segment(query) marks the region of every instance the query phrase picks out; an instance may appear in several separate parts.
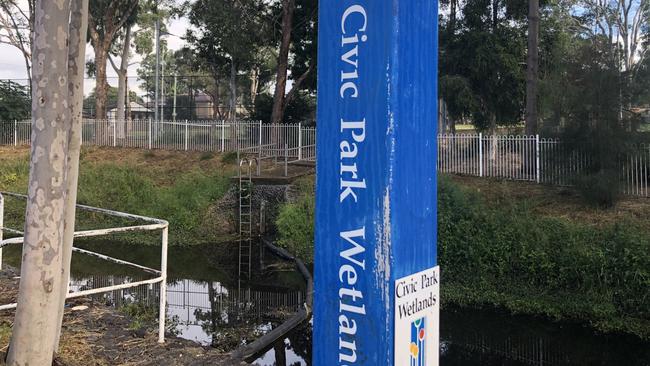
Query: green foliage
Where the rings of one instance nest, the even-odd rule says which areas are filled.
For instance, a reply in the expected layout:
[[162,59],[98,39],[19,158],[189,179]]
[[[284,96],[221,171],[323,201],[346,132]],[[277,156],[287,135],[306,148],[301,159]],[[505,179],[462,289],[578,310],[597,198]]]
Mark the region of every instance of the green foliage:
[[[621,92],[623,85],[619,72],[618,63],[609,51],[610,46],[608,41],[604,39],[586,41],[575,36],[575,41],[569,51],[559,58],[557,62],[566,73],[563,80],[557,80],[554,84],[557,103],[551,106],[553,111],[548,118],[556,120],[550,124],[562,132],[563,148],[555,156],[555,164],[569,168],[572,164],[576,166],[576,156],[588,156],[582,164],[580,175],[573,177],[576,186],[588,203],[608,208],[615,204],[620,191],[621,168],[630,152],[635,138],[628,127],[634,124],[629,115],[621,113]],[[574,169],[562,169],[570,174]]]
[[313,197],[301,197],[297,202],[285,204],[281,207],[276,222],[277,229],[280,236],[277,242],[280,246],[286,249],[291,253],[304,261],[308,263],[313,263],[314,219],[314,201]]
[[[587,322],[604,331],[625,331],[650,339],[650,235],[641,228],[626,222],[599,228],[574,223],[560,218],[544,217],[534,213],[524,202],[505,202],[497,207],[488,206],[479,195],[458,186],[444,176],[439,180],[438,203],[438,237],[439,263],[443,271],[444,284],[442,288],[444,301],[465,306],[502,306],[514,312],[545,315],[557,319]],[[279,235],[279,244],[309,262],[313,261],[313,224],[314,202],[309,182],[302,182],[297,189],[303,194],[297,202],[283,205],[276,223]]]
[[8,344],[11,336],[12,331],[12,327],[10,323],[0,322],[0,346],[3,346]]
[[[306,92],[297,92],[296,96],[286,107],[283,117],[283,123],[297,123],[315,119],[316,103],[315,97]],[[257,96],[255,103],[255,108],[253,114],[251,115],[251,119],[256,120],[261,120],[266,123],[270,123],[273,103],[273,97],[268,94],[262,94]]]
[[230,151],[223,154],[222,154],[221,158],[221,162],[225,164],[237,164],[237,153],[235,152]]
[[[441,96],[448,105],[452,118],[471,117],[474,125],[480,129],[493,128],[497,125],[512,125],[521,122],[525,89],[525,75],[521,62],[525,60],[525,24],[519,7],[513,2],[494,2],[486,0],[467,0],[462,3],[462,17],[444,19],[440,33],[440,74]],[[496,13],[492,11],[495,3],[498,8]]]
[[178,245],[195,244],[206,240],[197,236],[202,223],[203,215],[211,202],[222,196],[226,191],[228,184],[228,179],[218,174],[212,175],[196,170],[175,177],[173,185],[169,186],[159,186],[135,167],[123,166],[108,163],[98,165],[91,168],[82,170],[79,182],[78,202],[93,206],[109,208],[121,211],[164,219],[170,222],[170,243]]
[[[209,241],[201,235],[204,216],[210,203],[220,198],[226,191],[229,185],[227,174],[216,172],[210,174],[200,170],[195,170],[175,175],[171,185],[159,185],[147,174],[156,174],[131,165],[118,165],[114,163],[102,163],[98,164],[83,164],[80,170],[78,203],[164,219],[170,222],[170,245],[191,245]],[[19,192],[26,192],[29,164],[27,160],[0,161],[0,190]],[[84,219],[92,221],[83,223],[94,227],[107,227],[113,222],[105,216],[99,215]],[[24,212],[22,208],[11,214],[16,224],[22,223],[20,218]]]
[[650,338],[650,285],[650,237],[641,229],[625,222],[598,229],[572,223],[560,219],[537,216],[523,205],[512,204],[494,208],[486,206],[476,194],[469,193],[443,178],[439,186],[439,262],[444,271],[445,284],[461,290],[451,294],[450,301],[471,304],[495,304],[507,307],[514,311],[539,313],[560,319],[588,320],[601,329],[618,328]]
[[[20,120],[29,118],[31,113],[31,99],[27,88],[14,82],[7,80],[0,80],[0,121]],[[11,128],[10,134],[13,135],[13,126],[10,126]]]
[[118,310],[131,319],[129,329],[134,330],[153,328],[157,326],[158,318],[158,307],[146,305],[139,302],[133,302],[123,306]]
[[204,152],[200,155],[199,159],[202,161],[210,160],[214,158],[215,154],[212,152]]
[[298,193],[298,198],[295,202],[282,204],[275,222],[279,238],[278,237],[277,244],[286,249],[291,253],[307,263],[313,263],[314,233],[314,211],[315,213],[314,185],[313,178],[304,178],[295,182],[294,186]]

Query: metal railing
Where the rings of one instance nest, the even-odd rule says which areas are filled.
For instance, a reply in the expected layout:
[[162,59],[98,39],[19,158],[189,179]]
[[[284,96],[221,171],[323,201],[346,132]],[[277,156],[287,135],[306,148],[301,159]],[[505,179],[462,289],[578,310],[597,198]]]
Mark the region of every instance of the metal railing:
[[[66,299],[88,296],[145,285],[159,284],[160,288],[159,317],[159,342],[163,343],[165,339],[167,264],[168,238],[168,222],[164,220],[77,204],[76,207],[81,210],[146,223],[137,225],[78,231],[74,232],[74,238],[94,237],[126,232],[161,231],[162,235],[161,252],[161,269],[159,270],[126,261],[79,248],[73,246],[73,251],[123,265],[133,267],[156,276],[155,278],[85,290],[76,292],[69,292]],[[4,197],[9,197],[26,200],[28,196],[7,192],[0,192],[0,270],[2,266],[2,247],[13,244],[22,244],[24,240],[23,234],[20,230],[4,227]],[[0,311],[16,308],[17,303],[0,305]],[[10,238],[3,240],[3,232],[21,236]]]
[[[83,145],[194,151],[237,152],[241,154],[255,155],[260,162],[266,159],[284,163],[286,173],[288,165],[295,162],[316,160],[316,127],[304,127],[300,124],[263,124],[259,121],[194,121],[154,123],[150,120],[138,121],[84,120]],[[591,162],[588,153],[571,150],[560,140],[538,136],[465,134],[438,135],[437,167],[440,172],[486,177],[491,177],[534,182],[553,185],[567,186],[573,184],[573,179]],[[623,193],[636,196],[650,197],[650,144],[634,145],[627,157],[621,163],[621,179],[623,183]],[[31,121],[0,122],[0,145],[19,145],[30,143]]]
[[[541,138],[537,135],[533,136],[516,136],[498,135],[488,136],[481,134],[470,134],[438,135],[438,155],[437,168],[439,172],[484,177],[491,177],[533,182],[552,185],[569,186],[573,184],[573,179],[585,171],[592,159],[587,152],[571,149],[559,139]],[[624,194],[650,198],[650,144],[630,145],[629,153],[620,162],[620,177]]]
[[[312,127],[303,127],[301,123],[295,124],[264,124],[260,121],[239,121],[235,122],[224,120],[180,121],[162,121],[158,123],[148,120],[104,120],[84,119],[82,126],[82,145],[89,146],[120,147],[185,151],[226,152],[235,152],[257,153],[266,157],[284,157],[284,145],[288,146],[290,160],[303,160],[314,161],[316,154],[316,129]],[[31,137],[31,120],[14,121],[0,121],[0,145],[29,145]]]

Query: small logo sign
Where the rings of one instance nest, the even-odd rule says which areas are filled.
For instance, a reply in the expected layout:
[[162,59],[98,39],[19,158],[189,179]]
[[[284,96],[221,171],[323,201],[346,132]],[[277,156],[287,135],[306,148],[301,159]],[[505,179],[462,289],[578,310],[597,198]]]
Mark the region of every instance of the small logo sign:
[[396,280],[394,290],[395,307],[394,366],[439,366],[439,284],[440,274],[438,266]]
[[426,316],[415,320],[411,324],[411,331],[410,356],[410,366],[424,366],[426,357],[426,325],[425,327],[426,320]]

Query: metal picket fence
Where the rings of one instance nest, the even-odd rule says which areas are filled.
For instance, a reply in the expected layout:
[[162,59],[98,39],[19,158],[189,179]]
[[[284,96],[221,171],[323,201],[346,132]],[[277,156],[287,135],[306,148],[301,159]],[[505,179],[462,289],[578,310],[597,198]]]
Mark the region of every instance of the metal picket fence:
[[[438,135],[438,158],[437,167],[440,172],[483,177],[491,177],[534,182],[552,185],[567,186],[574,184],[572,180],[582,172],[589,165],[591,157],[587,153],[571,149],[560,140],[551,138],[541,138],[537,135],[533,136],[509,136],[503,135],[463,134],[447,135]],[[623,183],[623,193],[636,196],[650,197],[650,145],[646,144],[630,145],[629,153],[621,162],[621,179]]]
[[[119,147],[189,151],[224,152],[238,151],[252,153],[261,153],[265,156],[280,157],[287,155],[292,161],[301,160],[315,161],[316,153],[316,130],[312,127],[302,127],[302,124],[264,124],[259,121],[230,121],[220,120],[198,121],[164,121],[156,123],[151,120],[132,120],[124,121],[84,119],[82,130],[82,145],[87,145],[110,147]],[[29,144],[31,136],[31,119],[20,121],[0,121],[0,145],[12,145],[17,146]]]
[[[165,121],[158,123],[147,120],[119,121],[108,120],[83,120],[82,145],[189,151],[234,152],[256,155],[259,159],[272,158],[277,161],[284,161],[285,165],[301,161],[316,161],[316,127],[304,127],[300,124],[264,124],[259,121],[238,121],[234,122],[221,120],[197,121]],[[438,156],[437,167],[440,172],[476,176],[528,181],[552,185],[569,186],[590,162],[589,154],[571,149],[559,139],[525,136],[469,134],[438,134]],[[650,197],[650,144],[632,145],[627,157],[621,161],[621,176],[624,194],[646,197]],[[29,144],[31,136],[31,121],[0,121],[0,145],[20,145]]]

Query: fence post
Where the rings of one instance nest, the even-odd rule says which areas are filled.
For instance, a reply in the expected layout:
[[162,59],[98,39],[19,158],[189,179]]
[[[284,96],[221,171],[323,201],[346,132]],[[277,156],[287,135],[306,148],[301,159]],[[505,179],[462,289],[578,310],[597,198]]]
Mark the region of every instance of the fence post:
[[479,154],[479,177],[483,177],[483,169],[484,171],[483,164],[483,153],[482,136],[483,138],[482,132],[478,134]]
[[[2,242],[3,238],[3,228],[4,222],[3,224],[4,214],[4,199],[1,193],[0,196],[0,243]],[[0,247],[0,270],[2,270],[2,247]]]
[[186,118],[185,123],[185,151],[189,150],[188,149],[188,121]]
[[301,160],[302,158],[302,133],[301,122],[299,122],[298,127],[298,160]]
[[151,150],[152,148],[152,121],[150,118],[148,121],[148,149]]
[[289,144],[285,143],[284,156],[284,176],[287,177],[288,175],[288,145]]
[[18,144],[17,127],[17,120],[14,120],[14,145],[17,146]]
[[[261,159],[261,155],[263,140],[263,133],[262,128],[263,130],[262,121],[263,120],[259,120],[259,155]],[[258,163],[259,165],[259,162]]]
[[225,150],[225,124],[223,120],[221,120],[221,152],[224,152]]
[[162,280],[160,283],[160,293],[159,316],[158,343],[164,343],[165,339],[165,323],[166,319],[167,285],[167,274],[168,240],[168,227],[164,227],[162,233],[162,241],[161,264],[161,274]]
[[536,183],[540,183],[540,145],[539,134],[537,134],[535,138],[536,150]]
[[117,120],[115,118],[113,121],[113,147],[116,147],[116,124]]

